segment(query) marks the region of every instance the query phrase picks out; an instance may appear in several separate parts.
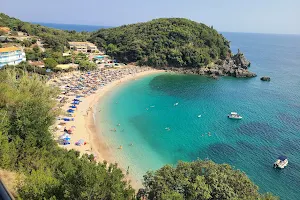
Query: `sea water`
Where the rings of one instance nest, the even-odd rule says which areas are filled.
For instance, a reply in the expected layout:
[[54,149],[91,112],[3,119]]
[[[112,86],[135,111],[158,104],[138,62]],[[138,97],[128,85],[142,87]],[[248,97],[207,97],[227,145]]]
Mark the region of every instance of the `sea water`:
[[[178,160],[189,161],[200,159],[210,159],[218,163],[227,163],[247,173],[250,179],[256,183],[262,192],[268,191],[278,195],[283,199],[300,199],[300,193],[300,36],[294,35],[275,35],[231,33],[223,33],[231,42],[232,49],[235,53],[239,47],[251,62],[251,71],[257,73],[257,78],[239,79],[231,77],[223,77],[218,80],[196,75],[180,75],[163,73],[144,77],[124,84],[106,95],[98,106],[101,111],[97,116],[97,123],[101,128],[101,132],[113,153],[115,161],[125,168],[129,167],[129,173],[140,180],[147,170],[155,170],[166,164],[176,164]],[[289,160],[288,166],[282,170],[273,169],[273,163],[279,155],[286,155]],[[243,118],[242,120],[231,120],[226,117],[232,111],[238,112]],[[271,76],[271,82],[264,82],[260,80],[260,76]],[[121,144],[123,149],[118,149]],[[116,128],[116,132],[110,131]]]
[[96,31],[100,29],[106,28],[110,28],[110,26],[105,26],[87,25],[69,24],[65,24],[51,23],[37,22],[33,22],[31,23],[37,24],[51,28],[55,28],[56,29],[72,31],[74,30],[78,32],[84,31],[87,32],[91,32]]

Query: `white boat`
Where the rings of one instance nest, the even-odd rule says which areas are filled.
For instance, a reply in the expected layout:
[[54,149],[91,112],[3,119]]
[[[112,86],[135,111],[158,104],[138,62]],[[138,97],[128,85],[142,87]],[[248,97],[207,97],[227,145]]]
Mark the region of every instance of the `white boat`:
[[198,118],[201,118],[201,115],[198,115]]
[[179,104],[179,103],[178,102],[173,105],[176,106]]
[[228,116],[228,118],[233,119],[242,119],[242,115],[241,117],[238,113],[234,112],[231,112]]
[[288,160],[286,156],[279,156],[275,163],[273,164],[274,168],[278,168],[282,169],[286,167],[288,164]]

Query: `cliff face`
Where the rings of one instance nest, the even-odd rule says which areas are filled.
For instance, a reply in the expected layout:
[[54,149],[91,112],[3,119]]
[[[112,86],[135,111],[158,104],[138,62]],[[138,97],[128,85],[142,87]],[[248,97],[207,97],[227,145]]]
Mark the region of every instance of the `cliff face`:
[[165,69],[165,70],[187,74],[195,74],[211,76],[211,77],[216,78],[219,76],[231,76],[239,78],[251,77],[255,77],[257,75],[256,74],[249,71],[248,69],[250,66],[250,62],[245,58],[244,54],[239,51],[238,53],[225,60],[218,62],[219,63],[208,67],[196,68],[186,68],[168,67],[162,68]]
[[234,55],[230,58],[225,60],[223,64],[224,65],[217,65],[216,68],[221,72],[223,72],[219,75],[225,75],[237,77],[255,77],[256,75],[256,74],[249,71],[248,68],[250,67],[250,63],[246,58],[242,52],[241,54],[240,50],[238,53]]
[[245,69],[248,69],[248,66],[249,68],[251,63],[247,60],[242,52],[241,53],[239,49],[238,52],[238,53],[233,56],[232,55],[232,60],[233,60],[235,65],[241,67]]

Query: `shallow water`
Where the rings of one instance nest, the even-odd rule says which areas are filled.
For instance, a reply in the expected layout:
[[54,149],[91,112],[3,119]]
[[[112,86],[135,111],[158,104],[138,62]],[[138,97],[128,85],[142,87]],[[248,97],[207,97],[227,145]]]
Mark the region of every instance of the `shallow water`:
[[[257,73],[259,77],[248,79],[238,79],[230,77],[224,77],[218,80],[199,76],[166,74],[152,75],[127,83],[108,94],[98,106],[102,110],[97,118],[97,122],[102,128],[103,134],[115,155],[116,161],[121,163],[124,167],[129,166],[131,174],[140,179],[147,170],[154,170],[165,164],[174,164],[179,160],[191,161],[198,158],[203,159],[208,158],[218,163],[228,163],[246,172],[249,177],[258,185],[263,192],[269,191],[279,196],[283,199],[298,199],[300,195],[300,130],[300,36],[232,33],[223,33],[231,42],[233,51],[236,52],[238,47],[242,50],[251,62],[251,70]],[[289,157],[289,166],[283,170],[273,170],[272,165],[277,156],[282,154]],[[231,120],[226,117],[233,110],[244,116],[242,120]],[[260,82],[260,77],[265,75],[272,77],[270,82]],[[113,128],[117,128],[117,132],[109,131]],[[117,150],[121,144],[123,149]],[[170,131],[166,130],[166,127],[170,127]],[[173,105],[178,102],[178,106]]]

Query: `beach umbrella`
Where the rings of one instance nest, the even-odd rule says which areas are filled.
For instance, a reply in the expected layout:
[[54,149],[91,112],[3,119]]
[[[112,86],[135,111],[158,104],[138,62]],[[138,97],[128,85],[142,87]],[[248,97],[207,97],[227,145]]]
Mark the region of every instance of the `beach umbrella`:
[[78,108],[74,105],[72,106],[69,107],[71,108]]
[[74,110],[70,109],[66,111],[69,113],[74,113]]
[[65,139],[70,140],[71,138],[69,134],[67,133],[65,133],[58,138],[60,139],[62,139],[60,140]]

